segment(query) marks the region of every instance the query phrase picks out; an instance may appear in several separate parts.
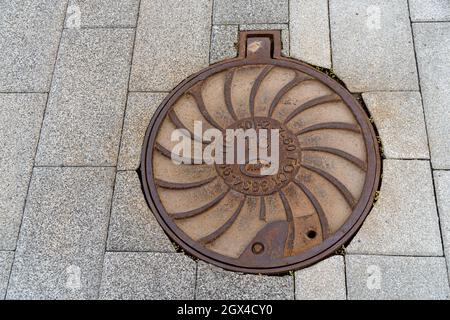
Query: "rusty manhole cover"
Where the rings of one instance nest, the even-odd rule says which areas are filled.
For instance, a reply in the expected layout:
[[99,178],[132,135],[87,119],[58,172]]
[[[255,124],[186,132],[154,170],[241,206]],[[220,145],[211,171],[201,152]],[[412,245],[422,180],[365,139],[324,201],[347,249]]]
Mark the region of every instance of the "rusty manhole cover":
[[[215,64],[188,78],[175,88],[160,106],[150,124],[145,137],[141,168],[143,185],[146,198],[157,219],[169,236],[188,252],[202,259],[230,270],[252,273],[278,273],[307,266],[331,254],[348,240],[357,230],[370,210],[378,183],[380,166],[378,148],[373,130],[364,111],[349,92],[334,80],[303,63],[280,56],[280,35],[278,31],[260,32],[241,32],[239,57]],[[204,137],[205,130],[211,128],[224,135],[231,129],[254,129],[258,135],[264,130],[278,133],[278,149],[269,137],[263,148],[279,151],[277,172],[261,173],[270,163],[244,156],[244,163],[212,163],[201,156],[210,143]],[[172,148],[181,140],[171,141],[175,129],[180,129],[190,143],[191,157]],[[180,164],[172,159],[172,152],[179,154],[185,163]],[[243,140],[248,153],[253,137]],[[223,148],[223,158],[234,149]],[[193,144],[200,146],[200,153],[191,150]],[[201,121],[202,129],[195,128]]]

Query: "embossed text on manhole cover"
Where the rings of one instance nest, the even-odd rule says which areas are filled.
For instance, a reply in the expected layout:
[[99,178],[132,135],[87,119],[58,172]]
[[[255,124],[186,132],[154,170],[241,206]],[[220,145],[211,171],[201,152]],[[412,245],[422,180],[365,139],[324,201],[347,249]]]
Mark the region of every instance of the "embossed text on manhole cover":
[[157,219],[168,235],[190,254],[229,270],[253,273],[279,273],[307,266],[331,254],[351,237],[362,223],[371,207],[378,183],[380,166],[378,148],[373,130],[363,109],[347,90],[328,76],[301,62],[280,56],[280,33],[276,31],[250,31],[240,33],[239,56],[213,65],[186,79],[172,91],[157,110],[147,130],[142,154],[141,173],[146,198]]

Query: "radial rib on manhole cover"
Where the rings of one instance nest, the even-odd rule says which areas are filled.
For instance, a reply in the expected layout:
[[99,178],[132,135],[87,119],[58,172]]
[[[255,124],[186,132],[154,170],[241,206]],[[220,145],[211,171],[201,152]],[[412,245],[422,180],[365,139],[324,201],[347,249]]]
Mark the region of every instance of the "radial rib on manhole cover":
[[[278,31],[251,32],[240,33],[239,57],[215,64],[189,77],[175,88],[157,110],[147,130],[142,154],[141,173],[146,198],[157,219],[168,235],[190,254],[229,270],[253,273],[279,273],[307,266],[331,254],[350,239],[362,223],[371,207],[378,183],[380,166],[378,148],[373,130],[363,109],[346,89],[328,76],[301,62],[280,56],[280,35]],[[233,140],[226,133],[254,129],[259,151],[266,149],[268,156],[278,147],[278,162],[275,171],[269,169],[270,162],[248,157],[254,136],[244,139],[245,159],[239,163],[233,155],[226,161],[227,154],[239,152],[236,146],[223,148],[223,163],[212,162],[203,156],[214,146],[205,134],[211,128],[210,132],[223,133],[223,145]],[[278,144],[273,141],[268,132],[277,132]],[[181,155],[180,141],[188,141],[185,149]],[[260,134],[264,130],[267,138],[265,146]],[[174,132],[178,132],[177,140],[172,141]]]

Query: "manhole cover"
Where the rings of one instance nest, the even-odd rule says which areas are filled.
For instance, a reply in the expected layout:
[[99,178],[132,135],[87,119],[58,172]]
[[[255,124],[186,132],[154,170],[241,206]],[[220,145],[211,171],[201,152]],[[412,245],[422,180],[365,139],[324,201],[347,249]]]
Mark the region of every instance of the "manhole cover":
[[[239,57],[215,64],[188,78],[175,88],[160,106],[150,124],[145,138],[141,169],[145,196],[157,219],[169,236],[190,254],[230,270],[253,273],[278,273],[307,266],[331,254],[348,240],[358,229],[371,207],[378,183],[380,166],[378,148],[373,130],[363,110],[350,93],[334,80],[305,64],[280,56],[280,35],[278,31],[260,32],[241,32]],[[245,131],[256,135],[245,134],[239,145],[237,135],[230,138],[227,134]],[[206,155],[217,155],[221,149],[223,164]],[[238,160],[239,146],[244,149],[244,157]],[[255,159],[250,156],[255,149],[259,152]],[[267,158],[259,157],[265,150]],[[214,149],[221,142],[224,146]],[[218,144],[209,143],[215,139]],[[223,139],[216,138],[222,133]]]

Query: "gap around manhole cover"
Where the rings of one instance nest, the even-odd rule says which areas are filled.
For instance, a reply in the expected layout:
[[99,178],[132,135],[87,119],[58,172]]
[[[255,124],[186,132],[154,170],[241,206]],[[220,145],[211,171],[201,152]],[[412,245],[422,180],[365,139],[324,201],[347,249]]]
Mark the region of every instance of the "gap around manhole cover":
[[[303,63],[280,56],[280,31],[249,31],[240,33],[239,56],[213,65],[188,78],[175,88],[161,104],[151,121],[146,134],[142,155],[141,170],[144,192],[148,203],[157,219],[168,235],[189,253],[223,268],[240,272],[274,274],[305,267],[331,254],[345,243],[359,228],[371,207],[379,179],[380,159],[374,132],[363,109],[348,91],[334,80]],[[224,135],[227,129],[254,129],[259,134],[262,129],[277,129],[279,134],[279,166],[275,174],[261,175],[263,162],[238,164],[194,163],[175,164],[171,159],[173,148],[180,141],[172,141],[171,136],[175,129],[183,129],[191,144],[200,139],[205,130],[215,128]],[[202,131],[195,132],[194,125],[196,121],[202,121]],[[199,142],[203,150],[209,144]]]

